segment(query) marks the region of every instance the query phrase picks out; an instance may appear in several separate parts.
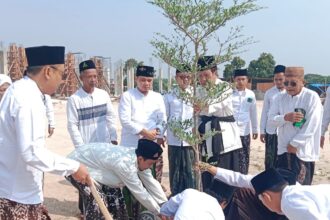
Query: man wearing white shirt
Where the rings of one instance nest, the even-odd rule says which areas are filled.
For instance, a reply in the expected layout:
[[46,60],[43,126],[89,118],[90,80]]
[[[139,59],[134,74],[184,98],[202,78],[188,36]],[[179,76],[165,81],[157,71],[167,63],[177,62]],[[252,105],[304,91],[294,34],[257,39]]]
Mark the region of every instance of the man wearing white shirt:
[[[167,201],[166,196],[159,182],[153,178],[150,168],[156,162],[163,152],[161,146],[154,142],[146,139],[139,139],[136,149],[122,146],[118,146],[107,143],[94,143],[83,145],[73,151],[68,157],[84,164],[88,167],[91,176],[98,183],[99,193],[104,199],[106,205],[116,220],[128,220],[128,214],[123,195],[121,193],[121,188],[126,186],[137,200],[146,208],[155,214],[159,214],[161,204]],[[99,208],[86,185],[78,183],[69,176],[68,179],[79,191],[82,196],[84,207],[84,212],[83,214],[85,219],[103,219]]]
[[[227,220],[245,220],[247,219],[260,220],[268,219],[266,220],[281,220],[288,219],[285,216],[277,214],[267,209],[262,203],[255,192],[251,180],[257,175],[247,175],[237,172],[226,169],[215,167],[205,163],[200,162],[198,166],[199,170],[203,172],[206,171],[212,175],[218,180],[227,184],[231,186],[237,187],[234,192],[231,200],[228,200],[225,206],[224,211]],[[289,170],[280,168],[276,168],[276,171],[291,185],[300,184],[296,182],[296,173]]]
[[[195,188],[196,184],[195,173],[193,169],[194,158],[194,152],[191,146],[186,142],[180,139],[174,135],[171,129],[167,129],[167,134],[168,154],[169,166],[169,175],[171,192],[173,196],[179,193],[188,188]],[[180,91],[183,92],[191,93],[190,82],[191,84],[191,75],[187,69],[181,70],[177,69],[175,78],[178,86],[171,92],[164,95],[164,100],[166,109],[167,119],[168,122],[175,121],[182,121],[189,120],[193,118],[193,107],[185,102],[179,98]],[[192,131],[191,126],[186,132]]]
[[330,185],[328,184],[308,186],[296,185],[288,185],[287,181],[275,170],[271,168],[255,176],[251,181],[257,195],[264,205],[270,210],[279,214],[283,214],[291,220],[299,220],[303,219],[310,220],[326,220],[330,219]]
[[324,104],[324,110],[322,122],[321,137],[321,146],[323,149],[325,138],[325,134],[328,129],[328,128],[330,121],[330,87],[328,87],[326,93],[326,98]]
[[297,181],[304,185],[310,185],[312,182],[315,165],[315,161],[319,160],[320,148],[321,125],[323,110],[320,99],[317,93],[304,87],[304,68],[300,67],[286,67],[285,74],[285,80],[284,84],[286,88],[286,93],[277,95],[270,109],[268,116],[268,123],[278,128],[278,156],[276,166],[286,168],[295,171],[298,177]]
[[[229,84],[218,79],[217,66],[214,62],[215,60],[214,56],[203,56],[198,61],[198,66],[200,70],[198,74],[198,79],[201,86],[198,89],[197,95],[202,99],[210,99],[207,96],[207,89],[211,86],[223,86],[228,89],[221,96],[222,100],[217,103],[213,103],[202,109],[198,106],[194,106],[194,110],[198,113],[201,121],[198,128],[199,133],[203,135],[210,130],[221,131],[221,132],[205,140],[201,146],[202,154],[205,158],[206,162],[215,164],[217,166],[236,171],[239,171],[239,153],[242,146],[240,139],[239,129],[236,123],[233,115],[234,113],[232,103],[232,90]],[[213,179],[213,177],[206,173],[202,174],[203,190],[209,189],[223,196],[228,193],[227,187],[223,183]]]
[[43,172],[50,172],[66,176],[71,175],[78,181],[85,183],[88,179],[88,173],[86,167],[73,160],[59,156],[49,151],[45,147],[45,106],[43,102],[43,98],[44,94],[53,94],[61,82],[64,71],[64,47],[39,46],[25,49],[28,63],[27,71],[27,75],[13,84],[6,92],[0,104],[0,187],[0,219],[16,219],[25,220],[42,218],[42,205],[43,199],[42,182]]
[[170,198],[170,200],[163,204],[160,211],[161,215],[168,217],[174,220],[223,220],[225,219],[222,208],[219,201],[215,197],[204,192],[200,192],[194,189],[187,189],[173,197]]
[[0,102],[4,94],[7,89],[12,83],[12,82],[9,76],[8,76],[4,74],[0,74]]
[[[163,144],[163,139],[162,135],[165,129],[166,113],[164,101],[162,96],[160,93],[152,91],[152,87],[154,74],[154,68],[150,66],[138,66],[135,79],[137,87],[124,92],[121,97],[118,111],[120,120],[122,126],[121,137],[121,146],[136,148],[139,139],[144,138],[158,142],[159,144]],[[156,166],[156,177],[159,182],[161,182],[162,174],[162,156]]]
[[105,91],[96,87],[97,83],[97,73],[95,65],[92,60],[87,60],[79,63],[80,78],[82,82],[82,87],[69,98],[67,104],[67,114],[68,122],[67,126],[72,140],[75,147],[78,147],[83,144],[98,142],[106,142],[114,144],[117,144],[116,121],[116,115],[108,93]]
[[233,92],[232,98],[234,113],[234,117],[237,124],[240,130],[240,137],[243,147],[240,152],[240,172],[244,174],[248,173],[249,166],[250,150],[250,145],[251,139],[250,135],[252,126],[253,139],[257,139],[258,135],[257,109],[256,104],[256,98],[254,92],[248,89],[247,90],[248,80],[248,74],[247,69],[236,69],[233,76],[236,88]]
[[260,126],[260,138],[261,142],[265,143],[265,169],[267,169],[275,166],[276,162],[277,154],[277,132],[276,127],[270,125],[272,124],[268,122],[268,114],[270,107],[274,100],[277,94],[281,94],[285,92],[285,88],[284,83],[285,78],[284,74],[285,70],[285,66],[281,65],[277,65],[274,69],[274,75],[273,79],[275,84],[273,87],[266,91],[264,98],[263,106],[261,115]]
[[[107,92],[101,89],[97,88],[97,74],[95,63],[91,60],[85,60],[79,64],[80,78],[82,82],[82,87],[72,95],[69,98],[67,102],[67,126],[70,136],[75,147],[78,147],[84,144],[99,142],[105,142],[114,144],[118,144],[117,140],[116,121],[116,114],[115,112],[109,96]],[[83,208],[81,196],[79,193],[78,206],[82,215],[83,212]]]
[[43,99],[46,109],[46,116],[48,120],[48,137],[51,137],[53,135],[55,127],[55,123],[54,110],[53,103],[50,95],[45,94],[44,97],[44,101]]

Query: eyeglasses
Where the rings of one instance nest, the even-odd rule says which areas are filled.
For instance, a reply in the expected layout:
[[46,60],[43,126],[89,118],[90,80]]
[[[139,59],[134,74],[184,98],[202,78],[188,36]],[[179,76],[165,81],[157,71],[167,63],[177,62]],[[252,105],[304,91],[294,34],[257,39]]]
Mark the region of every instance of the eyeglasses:
[[65,80],[65,76],[64,71],[57,68],[58,67],[51,66],[49,67],[61,73],[61,79],[64,80]]
[[297,82],[293,81],[285,81],[284,84],[287,88],[290,84],[291,87],[296,87],[297,86]]
[[186,79],[189,80],[191,79],[191,76],[189,75],[178,75],[178,77],[182,80]]

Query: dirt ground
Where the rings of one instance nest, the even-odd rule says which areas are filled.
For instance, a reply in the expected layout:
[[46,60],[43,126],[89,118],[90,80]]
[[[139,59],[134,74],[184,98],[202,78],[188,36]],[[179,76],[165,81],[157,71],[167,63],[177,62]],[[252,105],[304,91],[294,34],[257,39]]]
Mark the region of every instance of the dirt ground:
[[[55,220],[62,220],[66,219],[70,220],[77,219],[78,209],[77,199],[78,197],[77,191],[63,177],[47,173],[45,176],[44,194],[45,199],[45,203],[49,211],[51,217]],[[66,127],[67,122],[66,117],[66,100],[53,100],[55,112],[56,126],[55,133],[51,138],[47,138],[47,148],[56,153],[65,156],[73,150],[73,145],[72,143]],[[313,184],[324,183],[329,183],[330,177],[330,168],[328,168],[330,162],[329,137],[327,133],[326,138],[325,150],[321,150],[321,159],[316,163],[316,167]],[[254,174],[263,170],[264,166],[263,162],[264,160],[264,144],[260,142],[259,138],[256,140],[252,140],[251,144],[250,173]],[[167,154],[165,149],[163,183],[169,189]],[[262,106],[262,101],[258,101],[258,113],[260,117]],[[117,124],[118,130],[118,134],[120,134],[120,124],[118,120]],[[114,102],[115,107],[117,108],[118,104]]]

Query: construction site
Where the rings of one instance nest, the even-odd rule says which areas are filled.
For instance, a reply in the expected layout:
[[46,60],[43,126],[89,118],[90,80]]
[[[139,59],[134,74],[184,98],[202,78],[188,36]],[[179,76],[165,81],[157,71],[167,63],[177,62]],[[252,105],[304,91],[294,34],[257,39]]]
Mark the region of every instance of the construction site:
[[[2,44],[0,44],[0,74],[4,74],[9,75],[13,82],[23,77],[26,68],[28,64],[27,63],[25,52],[25,47],[11,43],[7,48]],[[111,77],[111,61],[107,58],[98,56],[88,58],[95,62],[96,67],[98,75],[98,87],[108,92],[110,96],[115,96],[121,94],[123,90],[122,79],[122,68],[123,67],[119,66],[116,71],[115,77]],[[81,86],[81,82],[79,78],[79,70],[78,66],[80,62],[86,59],[85,55],[82,53],[74,53],[70,52],[66,54],[65,63],[65,69],[63,81],[59,87],[55,95],[59,97],[67,97],[71,95]]]
[[[62,84],[58,87],[56,94],[53,95],[58,98],[63,98],[71,96],[82,85],[79,76],[79,63],[85,60],[90,59],[94,61],[98,75],[98,88],[105,90],[112,97],[118,97],[126,90],[134,87],[134,80],[135,70],[132,68],[127,69],[124,73],[124,64],[121,60],[114,63],[112,63],[111,57],[96,56],[88,57],[82,52],[67,52],[65,60],[65,70]],[[12,43],[6,46],[0,41],[0,74],[4,74],[9,75],[13,82],[23,77],[26,68],[28,64],[25,53],[25,49],[23,46]],[[158,89],[161,93],[163,90],[163,73],[162,67],[160,64],[156,74],[158,77]],[[168,72],[167,77],[171,83],[171,70],[168,66]],[[170,82],[167,88],[168,90],[171,86]]]

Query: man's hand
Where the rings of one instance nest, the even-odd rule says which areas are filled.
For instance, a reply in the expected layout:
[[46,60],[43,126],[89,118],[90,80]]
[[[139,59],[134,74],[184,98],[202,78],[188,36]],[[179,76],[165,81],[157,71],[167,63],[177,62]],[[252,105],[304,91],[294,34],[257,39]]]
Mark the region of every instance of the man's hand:
[[110,142],[114,145],[118,145],[118,141],[116,140],[114,140]]
[[156,129],[150,130],[143,129],[140,133],[143,137],[147,139],[152,140],[152,141],[156,139],[156,137],[159,133],[159,130]]
[[254,133],[252,137],[253,137],[253,138],[255,141],[258,137],[258,133]]
[[50,126],[49,124],[48,127],[48,135],[49,133],[48,138],[52,136],[54,132],[54,130],[55,128]]
[[89,176],[89,174],[86,166],[82,164],[81,163],[78,169],[75,173],[72,174],[72,177],[77,181],[83,184],[85,184],[90,185]]
[[199,162],[196,167],[196,169],[200,171],[200,172],[204,172],[210,170],[208,169],[212,167],[213,166],[209,164],[204,162]]
[[325,139],[325,137],[323,136],[321,136],[320,142],[320,146],[323,150]]
[[297,150],[297,148],[292,146],[291,144],[288,144],[287,149],[288,153],[296,154]]
[[260,141],[263,143],[265,143],[265,134],[260,134]]
[[300,122],[304,117],[304,115],[300,112],[293,112],[285,114],[284,119],[285,121],[289,121],[294,123],[295,122]]
[[194,106],[193,105],[194,113],[199,114],[201,111],[202,110],[200,106],[196,104]]
[[157,144],[158,144],[163,147],[165,148],[165,137],[161,138],[157,138]]

